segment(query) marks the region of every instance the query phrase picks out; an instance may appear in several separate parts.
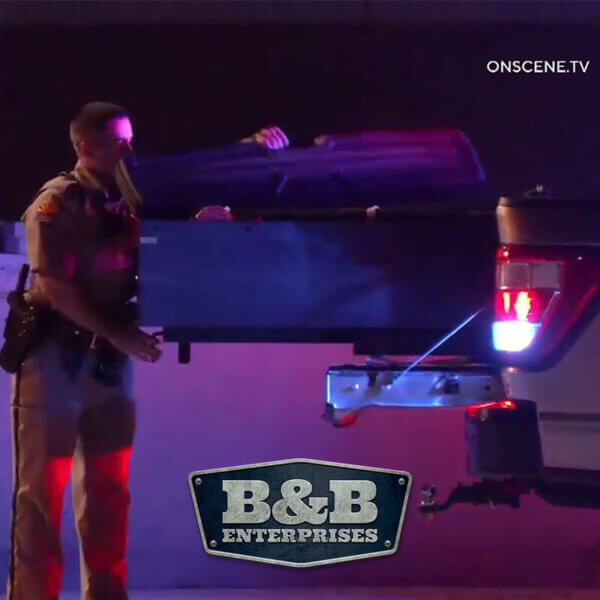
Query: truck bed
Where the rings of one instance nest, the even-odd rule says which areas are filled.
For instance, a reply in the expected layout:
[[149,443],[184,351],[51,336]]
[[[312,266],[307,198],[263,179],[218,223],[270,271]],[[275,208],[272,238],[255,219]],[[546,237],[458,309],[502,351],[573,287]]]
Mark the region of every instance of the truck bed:
[[480,309],[484,309],[470,324],[445,343],[440,353],[468,355],[477,360],[491,359],[490,326],[497,236],[494,211],[420,209],[388,209],[371,221],[344,218],[322,219],[316,212],[313,219],[287,219],[226,222],[150,221],[143,224],[140,264],[140,293],[143,325],[164,326],[170,339],[181,341],[244,341],[327,342],[354,343],[359,353],[419,354]]

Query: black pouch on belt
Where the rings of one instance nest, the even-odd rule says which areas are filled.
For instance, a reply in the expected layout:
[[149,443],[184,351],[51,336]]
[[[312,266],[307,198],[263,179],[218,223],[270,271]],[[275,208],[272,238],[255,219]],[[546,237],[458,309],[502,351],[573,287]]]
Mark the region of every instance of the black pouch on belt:
[[64,370],[69,374],[72,379],[76,379],[81,371],[85,357],[87,347],[77,336],[61,344],[61,357]]
[[[122,375],[127,356],[104,339],[98,338],[95,344],[96,364],[93,375],[97,380],[106,385],[112,387],[120,385],[122,379]],[[131,325],[137,322],[138,312],[138,307],[136,302],[129,302],[122,307],[119,316],[114,318],[125,326]]]
[[121,383],[124,364],[127,356],[102,339],[96,341],[96,365],[93,374],[94,378],[106,385],[112,387],[117,386]]
[[64,371],[74,380],[81,372],[88,349],[92,340],[93,336],[89,331],[81,329],[74,323],[58,313],[53,313],[53,328],[60,347],[60,355]]

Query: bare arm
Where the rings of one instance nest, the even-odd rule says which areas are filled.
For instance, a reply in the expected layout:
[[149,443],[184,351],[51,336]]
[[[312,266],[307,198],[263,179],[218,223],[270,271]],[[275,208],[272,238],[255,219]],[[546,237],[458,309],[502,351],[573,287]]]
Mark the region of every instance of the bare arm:
[[69,282],[38,274],[36,276],[40,291],[44,298],[51,304],[52,308],[59,312],[80,326],[98,335],[107,339],[111,336],[116,328],[116,324],[110,322],[95,311],[84,301],[78,288]]

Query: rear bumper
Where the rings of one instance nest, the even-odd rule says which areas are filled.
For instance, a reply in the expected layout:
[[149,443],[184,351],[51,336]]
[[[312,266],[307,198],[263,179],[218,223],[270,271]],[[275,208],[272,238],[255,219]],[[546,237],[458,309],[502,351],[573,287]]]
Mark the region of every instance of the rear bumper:
[[373,407],[445,407],[466,406],[504,398],[503,388],[499,374],[493,366],[468,364],[440,364],[422,365],[406,370],[410,363],[387,366],[363,366],[345,365],[332,367],[327,371],[326,390],[326,418],[336,426],[348,425],[354,422],[361,411]]
[[431,363],[408,369],[409,363],[379,366],[361,366],[345,365],[329,368],[327,375],[327,396],[325,416],[334,426],[345,426],[353,424],[364,409],[376,407],[382,408],[419,407],[423,408],[470,407],[465,413],[465,431],[467,443],[467,469],[470,475],[477,477],[502,478],[517,476],[535,476],[543,468],[543,464],[537,408],[534,402],[523,400],[500,402],[506,398],[499,372],[491,365]]

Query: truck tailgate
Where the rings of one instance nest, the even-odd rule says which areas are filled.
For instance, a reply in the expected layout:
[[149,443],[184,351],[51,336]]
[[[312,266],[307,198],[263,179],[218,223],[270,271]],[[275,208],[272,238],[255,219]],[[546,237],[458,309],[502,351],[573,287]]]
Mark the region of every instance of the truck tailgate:
[[429,209],[381,209],[374,221],[353,218],[327,218],[314,212],[310,218],[286,218],[282,214],[277,220],[220,222],[150,221],[143,224],[140,263],[141,320],[144,325],[165,327],[168,339],[179,341],[353,342],[360,353],[420,354],[475,312],[484,309],[470,324],[448,340],[441,350],[444,354],[463,354],[483,362],[491,358],[490,329],[497,233],[493,211]]

